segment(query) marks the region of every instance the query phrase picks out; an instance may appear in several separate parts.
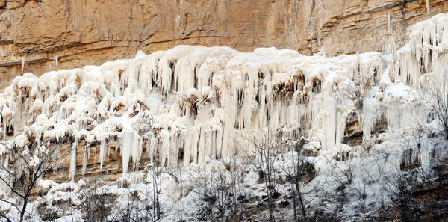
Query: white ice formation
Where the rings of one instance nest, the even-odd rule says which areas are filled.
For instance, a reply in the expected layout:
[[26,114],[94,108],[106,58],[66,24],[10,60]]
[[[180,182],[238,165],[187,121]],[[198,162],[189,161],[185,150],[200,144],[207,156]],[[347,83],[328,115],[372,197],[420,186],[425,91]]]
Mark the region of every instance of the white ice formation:
[[447,95],[448,53],[448,14],[439,14],[431,19],[417,24],[412,28],[409,43],[393,54],[367,53],[334,57],[306,56],[292,50],[280,50],[273,48],[261,48],[251,52],[241,52],[225,47],[178,46],[172,49],[145,55],[139,52],[134,59],[119,60],[72,70],[62,70],[45,73],[39,78],[30,73],[15,78],[0,96],[1,139],[4,146],[38,146],[42,143],[71,143],[70,178],[74,177],[76,169],[76,149],[85,149],[83,172],[93,143],[99,145],[101,165],[105,158],[111,154],[111,141],[116,141],[121,153],[123,173],[138,165],[142,155],[148,155],[151,161],[159,161],[163,166],[174,167],[181,161],[185,165],[238,155],[246,150],[241,141],[245,136],[258,129],[293,131],[299,128],[307,129],[314,141],[320,141],[323,150],[342,149],[347,119],[355,112],[362,129],[364,142],[368,142],[375,124],[381,119],[386,119],[389,130],[399,130],[417,124],[417,119],[427,116],[427,110],[419,98],[422,92],[437,91]]

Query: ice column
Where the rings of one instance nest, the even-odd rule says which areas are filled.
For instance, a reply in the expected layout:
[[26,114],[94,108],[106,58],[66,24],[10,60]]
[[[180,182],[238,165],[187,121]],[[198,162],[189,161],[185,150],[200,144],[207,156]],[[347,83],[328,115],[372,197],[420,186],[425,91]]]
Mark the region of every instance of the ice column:
[[100,149],[100,171],[102,171],[102,168],[105,155],[106,151],[106,142],[104,138],[101,142]]
[[21,69],[22,75],[24,73],[25,59],[26,58],[22,57],[21,62]]
[[55,64],[56,69],[58,66],[58,55],[56,55],[54,56]]
[[387,26],[388,32],[390,35],[391,31],[391,14],[392,13],[388,12],[388,17]]
[[[135,132],[129,129],[125,129],[123,133],[122,144],[121,152],[122,158],[122,166],[123,174],[126,174],[128,170],[129,161],[131,157],[136,158],[136,149],[138,149],[137,153],[141,153],[141,143],[138,137]],[[133,161],[139,161],[137,160],[133,159],[135,160]]]
[[72,145],[71,151],[70,162],[69,174],[70,180],[74,180],[75,176],[76,168],[76,156],[77,150],[78,140],[77,137]]
[[87,167],[88,159],[89,158],[88,155],[88,149],[90,149],[90,147],[86,144],[84,147],[84,153],[83,158],[82,169],[81,171],[83,176],[85,175]]

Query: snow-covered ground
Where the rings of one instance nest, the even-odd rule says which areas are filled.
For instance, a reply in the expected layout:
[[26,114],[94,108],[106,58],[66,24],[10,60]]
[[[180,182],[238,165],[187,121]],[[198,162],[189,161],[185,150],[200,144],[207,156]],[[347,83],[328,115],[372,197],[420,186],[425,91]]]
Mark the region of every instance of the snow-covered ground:
[[[349,218],[359,214],[361,205],[368,209],[362,213],[372,212],[390,201],[392,188],[387,188],[389,178],[399,173],[404,150],[419,148],[414,154],[425,171],[430,172],[434,149],[441,158],[446,155],[445,143],[441,140],[440,125],[431,110],[434,100],[447,104],[448,85],[448,14],[441,14],[419,23],[410,30],[410,42],[390,55],[374,52],[328,58],[322,55],[306,56],[292,50],[280,50],[273,48],[261,48],[251,52],[239,52],[227,47],[180,46],[148,55],[140,52],[132,59],[107,62],[100,66],[88,66],[78,69],[49,72],[38,78],[29,72],[16,78],[0,95],[0,153],[5,166],[10,165],[7,151],[14,148],[43,149],[53,142],[73,137],[69,178],[85,173],[76,171],[76,152],[80,141],[100,144],[100,164],[110,153],[109,141],[116,139],[120,146],[123,175],[121,181],[98,186],[98,192],[115,195],[117,204],[107,217],[116,218],[128,208],[133,195],[132,212],[150,205],[154,185],[151,170],[131,173],[130,166],[140,165],[141,155],[147,155],[153,163],[160,163],[164,168],[159,180],[164,220],[169,221],[182,218],[196,218],[202,206],[201,196],[204,183],[222,174],[231,179],[231,170],[225,168],[227,162],[242,166],[243,154],[251,152],[249,138],[262,138],[267,131],[295,134],[299,128],[305,129],[307,141],[319,155],[306,157],[316,168],[317,176],[303,187],[310,208],[325,205],[329,211],[341,204],[326,199],[343,183],[346,200],[341,214]],[[41,186],[50,190],[47,195],[37,199],[29,208],[33,213],[35,220],[39,221],[36,205],[46,203],[47,207],[53,206],[63,222],[80,219],[86,183],[85,179],[59,184],[41,180]],[[259,197],[264,195],[263,184],[259,182],[258,171],[250,161],[238,171],[241,175],[239,193],[245,197]],[[362,144],[352,145],[344,144],[348,118],[354,114],[362,134]],[[286,177],[285,168],[291,165],[291,152],[277,154],[275,165],[279,178]],[[278,191],[286,196],[290,183],[279,184]],[[385,132],[374,132],[377,124],[384,120],[386,127]],[[65,211],[57,204],[68,200],[73,209]],[[335,159],[347,152],[349,156],[340,162]],[[353,173],[353,180],[348,183],[340,180],[350,180],[345,172]],[[2,203],[1,208],[9,208],[8,204]],[[435,138],[428,138],[428,134],[435,134]]]
[[[44,219],[58,218],[56,221],[78,221],[85,217],[85,213],[89,210],[85,204],[90,201],[94,210],[105,214],[105,219],[109,221],[120,221],[129,217],[136,221],[151,221],[155,215],[153,211],[154,197],[154,179],[160,188],[158,196],[162,213],[161,221],[186,221],[211,220],[218,214],[219,200],[211,207],[207,201],[207,197],[221,194],[220,189],[234,186],[235,190],[233,194],[238,198],[234,203],[231,196],[226,196],[223,202],[226,210],[222,215],[230,215],[233,207],[243,207],[248,211],[255,211],[260,204],[266,202],[266,183],[260,178],[258,165],[253,162],[243,162],[235,160],[223,159],[198,164],[194,163],[182,169],[161,169],[158,174],[151,170],[129,173],[115,182],[104,183],[100,178],[94,178],[58,184],[44,179],[39,187],[46,194],[37,198],[29,208],[33,216],[33,221],[42,221],[38,213],[45,215]],[[404,140],[398,140],[394,143],[389,142],[376,145],[368,156],[351,158],[347,161],[336,161],[331,154],[322,154],[316,157],[304,157],[304,160],[314,165],[317,175],[310,182],[302,183],[302,190],[308,215],[313,215],[318,208],[330,214],[336,212],[335,216],[346,221],[356,221],[370,217],[375,218],[376,209],[393,204],[397,189],[394,179],[404,175],[399,166]],[[275,156],[274,167],[275,177],[278,182],[275,189],[282,195],[275,201],[277,206],[286,201],[289,205],[276,209],[276,219],[288,221],[293,219],[291,192],[293,185],[288,180],[288,174],[294,165],[297,153],[289,152]],[[429,149],[434,149],[434,144],[440,144],[440,139],[424,139],[421,154],[428,153]],[[422,164],[426,173],[420,177],[431,175],[430,163],[423,160]],[[253,219],[266,220],[267,211],[260,210],[261,213],[253,215]],[[204,213],[209,206],[215,213],[210,215]],[[110,210],[101,211],[100,204]],[[104,198],[105,202],[89,198]],[[244,210],[236,210],[241,215],[245,215]],[[441,148],[445,148],[448,144],[444,142]],[[444,156],[448,157],[446,148]],[[345,186],[342,192],[340,186]],[[420,180],[425,178],[416,177]]]

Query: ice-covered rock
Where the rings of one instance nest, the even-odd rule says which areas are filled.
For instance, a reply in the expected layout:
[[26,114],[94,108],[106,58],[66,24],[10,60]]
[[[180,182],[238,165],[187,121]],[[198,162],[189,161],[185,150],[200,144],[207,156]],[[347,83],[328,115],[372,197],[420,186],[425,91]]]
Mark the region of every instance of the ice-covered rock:
[[[83,141],[87,144],[100,144],[100,165],[110,153],[106,141],[116,141],[120,146],[122,170],[125,174],[130,166],[136,167],[145,151],[151,159],[170,167],[177,166],[180,160],[186,165],[234,156],[246,151],[242,142],[249,133],[261,129],[281,130],[287,132],[303,128],[308,130],[311,137],[321,142],[323,150],[332,150],[342,146],[347,119],[352,112],[361,112],[358,117],[362,127],[364,142],[368,142],[375,124],[385,115],[389,129],[397,130],[415,126],[419,118],[426,116],[427,110],[418,96],[435,89],[439,92],[447,94],[448,53],[448,14],[439,14],[433,18],[415,25],[411,31],[410,42],[394,54],[367,53],[334,57],[316,56],[304,56],[293,50],[281,50],[273,48],[261,48],[251,52],[239,52],[227,47],[177,46],[170,50],[154,52],[148,55],[138,52],[135,58],[108,62],[98,66],[87,66],[80,69],[52,71],[38,78],[31,74],[25,74],[16,78],[0,97],[2,141],[13,141],[16,146],[37,146],[44,141],[72,141],[71,152],[70,176],[73,180],[76,171],[76,153],[79,142]],[[91,146],[85,145],[87,151]]]

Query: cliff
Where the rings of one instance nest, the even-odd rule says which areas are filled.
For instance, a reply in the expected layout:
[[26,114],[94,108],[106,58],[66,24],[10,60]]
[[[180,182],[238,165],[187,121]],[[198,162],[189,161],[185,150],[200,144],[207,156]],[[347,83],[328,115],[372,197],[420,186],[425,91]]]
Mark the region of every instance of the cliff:
[[25,72],[32,72],[38,75],[53,70],[74,68],[90,64],[97,65],[110,60],[133,57],[138,49],[148,52],[171,48],[180,44],[214,46],[223,45],[232,47],[242,51],[250,51],[258,47],[274,46],[278,48],[291,48],[305,54],[312,54],[321,50],[328,55],[347,54],[370,51],[383,51],[392,38],[397,48],[407,41],[405,33],[410,25],[441,12],[448,12],[448,2],[443,0],[433,0],[429,1],[419,0],[335,0],[331,1],[315,0],[248,0],[244,1],[218,0],[205,1],[193,0],[178,0],[174,1],[156,0],[149,1],[137,0],[80,1],[76,0],[0,0],[0,90],[10,83],[12,78]]
[[[303,199],[301,217],[315,221],[368,221],[373,220],[436,221],[447,216],[448,199],[446,195],[448,152],[447,100],[445,96],[448,89],[448,15],[443,13],[411,26],[408,37],[399,37],[393,8],[398,4],[390,4],[379,11],[386,17],[384,40],[369,41],[359,48],[379,47],[378,51],[329,57],[319,53],[310,57],[288,49],[260,48],[247,52],[224,46],[179,46],[147,54],[139,52],[132,58],[109,61],[97,66],[87,66],[65,70],[60,66],[83,62],[55,52],[43,67],[58,69],[41,75],[29,73],[15,77],[0,95],[0,162],[0,218],[23,218],[34,221],[128,221],[147,221],[157,219],[163,221],[227,219],[231,221],[262,220],[268,217],[297,222],[297,191]],[[325,42],[319,37],[318,47],[307,46],[310,53],[318,49],[331,55],[341,52],[351,54],[349,43],[361,45],[362,41],[354,41],[353,33],[343,33],[342,29],[337,32],[341,36],[336,43]],[[143,47],[105,46],[94,53],[100,57],[121,50],[130,54]],[[415,0],[400,4],[404,9],[416,3],[413,13],[434,8],[436,1],[423,5]],[[34,63],[20,56],[17,69],[25,73]],[[20,2],[3,1],[1,5],[9,10],[20,9]],[[84,40],[108,25],[99,23],[79,41]],[[94,58],[80,52],[76,55],[90,63],[95,63]],[[83,46],[87,50],[88,44],[58,49],[67,51]],[[357,39],[376,39],[358,32]],[[111,30],[133,30],[123,28],[111,23]],[[200,37],[191,43],[208,45]],[[273,46],[286,39],[271,38]],[[23,7],[44,2],[24,2]],[[98,14],[90,4],[86,9]],[[322,35],[327,28],[323,28],[315,35]],[[168,47],[178,40],[163,43]],[[20,197],[24,204],[19,213]],[[14,190],[28,187],[23,193]],[[122,37],[133,37],[126,32]],[[52,47],[59,43],[48,42]],[[197,21],[208,21],[206,17]]]

